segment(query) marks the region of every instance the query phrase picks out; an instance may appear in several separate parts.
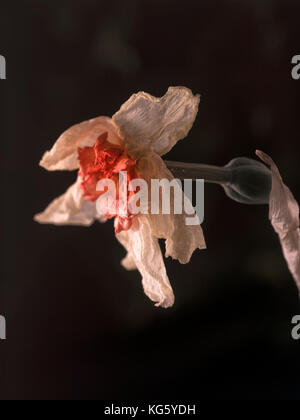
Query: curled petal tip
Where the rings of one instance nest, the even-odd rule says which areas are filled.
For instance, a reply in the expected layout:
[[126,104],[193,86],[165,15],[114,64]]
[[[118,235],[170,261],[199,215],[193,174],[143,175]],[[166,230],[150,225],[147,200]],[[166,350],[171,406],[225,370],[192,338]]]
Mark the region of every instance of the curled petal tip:
[[43,223],[42,219],[41,214],[36,214],[33,218],[34,221],[38,223]]
[[174,295],[171,297],[169,297],[169,298],[155,304],[156,307],[160,307],[165,309],[170,308],[174,305],[175,300]]
[[260,150],[256,150],[256,155],[265,163],[270,166],[275,166],[275,164],[271,157],[267,154],[264,152]]
[[300,241],[299,218],[299,206],[292,193],[288,187],[284,183],[278,168],[271,157],[262,152],[259,152],[258,156],[266,163],[271,166],[272,174],[272,190],[270,195],[269,206],[270,207],[269,216],[274,229],[279,236],[285,259],[299,289],[300,291]]

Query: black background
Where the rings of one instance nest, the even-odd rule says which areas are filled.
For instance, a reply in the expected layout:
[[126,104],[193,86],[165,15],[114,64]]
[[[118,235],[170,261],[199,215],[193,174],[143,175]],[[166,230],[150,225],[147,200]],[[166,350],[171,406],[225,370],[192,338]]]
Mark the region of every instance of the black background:
[[34,223],[32,217],[75,181],[76,173],[49,173],[37,166],[41,156],[64,130],[73,124],[100,115],[111,116],[132,93],[142,90],[161,97],[169,86],[183,85],[202,95],[200,112],[188,139],[179,143],[168,155],[167,159],[223,165],[238,156],[254,157],[255,148],[259,148],[270,154],[278,164],[286,182],[300,201],[299,159],[299,132],[300,81],[291,78],[291,58],[300,52],[299,0],[194,0],[129,0],[29,1],[0,3],[0,53],[7,59],[7,81],[0,80],[1,190],[1,254],[0,313],[7,318],[7,340],[0,342],[0,399],[81,399],[130,398],[142,401],[153,398],[188,399],[299,399],[299,343],[291,339],[291,318],[300,313],[297,291],[282,256],[280,246],[269,222],[267,206],[244,206],[229,200],[219,186],[206,186],[204,228],[208,249],[194,254],[191,263],[185,266],[167,259],[166,265],[176,296],[175,306],[168,310],[155,308],[143,293],[138,272],[127,273],[119,263],[125,252],[115,239],[112,224],[96,224],[90,228],[43,226]]

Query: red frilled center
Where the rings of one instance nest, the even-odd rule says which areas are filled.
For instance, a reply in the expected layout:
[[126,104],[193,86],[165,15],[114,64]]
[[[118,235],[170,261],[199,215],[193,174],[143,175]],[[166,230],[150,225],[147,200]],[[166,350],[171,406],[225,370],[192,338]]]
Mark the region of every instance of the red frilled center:
[[93,147],[78,148],[78,156],[80,163],[79,175],[82,180],[81,185],[83,195],[87,201],[95,202],[106,191],[97,191],[97,185],[100,180],[105,179],[110,179],[115,182],[117,195],[116,200],[116,212],[104,214],[108,218],[115,218],[115,228],[117,234],[124,230],[129,230],[132,225],[132,220],[134,216],[130,213],[127,205],[127,212],[123,212],[121,217],[118,212],[119,194],[119,174],[122,170],[127,172],[127,204],[132,193],[128,193],[128,185],[132,179],[137,179],[136,161],[129,156],[124,149],[108,142],[108,133],[103,133],[97,140]]

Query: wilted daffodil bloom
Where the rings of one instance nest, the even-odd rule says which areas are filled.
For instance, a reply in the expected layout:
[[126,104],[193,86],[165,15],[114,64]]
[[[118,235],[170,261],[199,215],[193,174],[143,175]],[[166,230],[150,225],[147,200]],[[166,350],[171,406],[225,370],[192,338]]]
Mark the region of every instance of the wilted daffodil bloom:
[[256,153],[261,160],[271,167],[272,175],[272,188],[269,203],[269,217],[273,227],[279,237],[286,261],[300,292],[300,251],[299,206],[292,193],[288,187],[284,183],[277,166],[272,159],[268,155],[261,151],[257,151]]
[[[148,182],[152,179],[166,179],[170,180],[174,178],[161,157],[172,149],[178,141],[186,137],[197,115],[200,98],[184,87],[171,87],[161,99],[142,92],[133,95],[112,118],[99,117],[74,126],[61,135],[50,152],[45,153],[40,165],[49,171],[62,170],[78,170],[76,183],[70,187],[66,193],[51,203],[45,211],[34,218],[37,222],[61,225],[90,225],[97,219],[104,220],[108,218],[114,218],[116,237],[127,250],[127,257],[121,262],[127,270],[138,269],[142,276],[142,282],[146,295],[159,306],[170,307],[174,302],[174,295],[166,271],[158,240],[162,238],[166,240],[166,257],[172,257],[184,264],[189,262],[194,250],[206,248],[201,225],[186,226],[184,214],[153,214],[132,214],[127,207],[121,214],[108,206],[101,215],[97,212],[96,201],[102,193],[97,188],[98,182],[103,179],[115,181],[121,171],[127,171],[127,183],[136,178],[144,179]],[[121,199],[120,191],[117,199]]]

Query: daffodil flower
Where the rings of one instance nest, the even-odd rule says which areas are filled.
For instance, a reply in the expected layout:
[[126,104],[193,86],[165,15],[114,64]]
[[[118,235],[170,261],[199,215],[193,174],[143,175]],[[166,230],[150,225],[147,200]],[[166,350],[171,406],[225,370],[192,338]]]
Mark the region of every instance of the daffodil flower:
[[142,282],[145,293],[157,306],[170,307],[174,302],[174,295],[166,271],[158,239],[166,239],[166,256],[178,260],[183,264],[188,263],[195,249],[205,249],[205,242],[201,226],[186,226],[184,214],[131,214],[128,208],[121,215],[108,207],[102,216],[97,211],[96,202],[101,194],[97,189],[97,181],[105,179],[115,180],[120,171],[128,171],[128,182],[138,176],[148,182],[152,179],[175,179],[161,157],[172,149],[178,141],[186,137],[192,126],[197,115],[200,98],[184,87],[171,87],[161,99],[142,92],[133,95],[112,118],[99,117],[74,126],[61,135],[51,150],[45,153],[40,165],[49,171],[64,170],[78,170],[77,181],[70,187],[66,193],[51,203],[45,211],[34,218],[37,222],[60,225],[79,225],[90,226],[96,219],[103,220],[114,217],[116,237],[127,250],[127,257],[121,262],[127,270],[138,269],[142,276]]
[[269,201],[269,217],[273,227],[279,237],[285,258],[287,262],[289,269],[293,276],[300,292],[300,249],[299,206],[292,193],[288,187],[284,184],[278,168],[271,157],[261,151],[257,151],[256,153],[261,160],[271,167],[272,175],[272,188]]

